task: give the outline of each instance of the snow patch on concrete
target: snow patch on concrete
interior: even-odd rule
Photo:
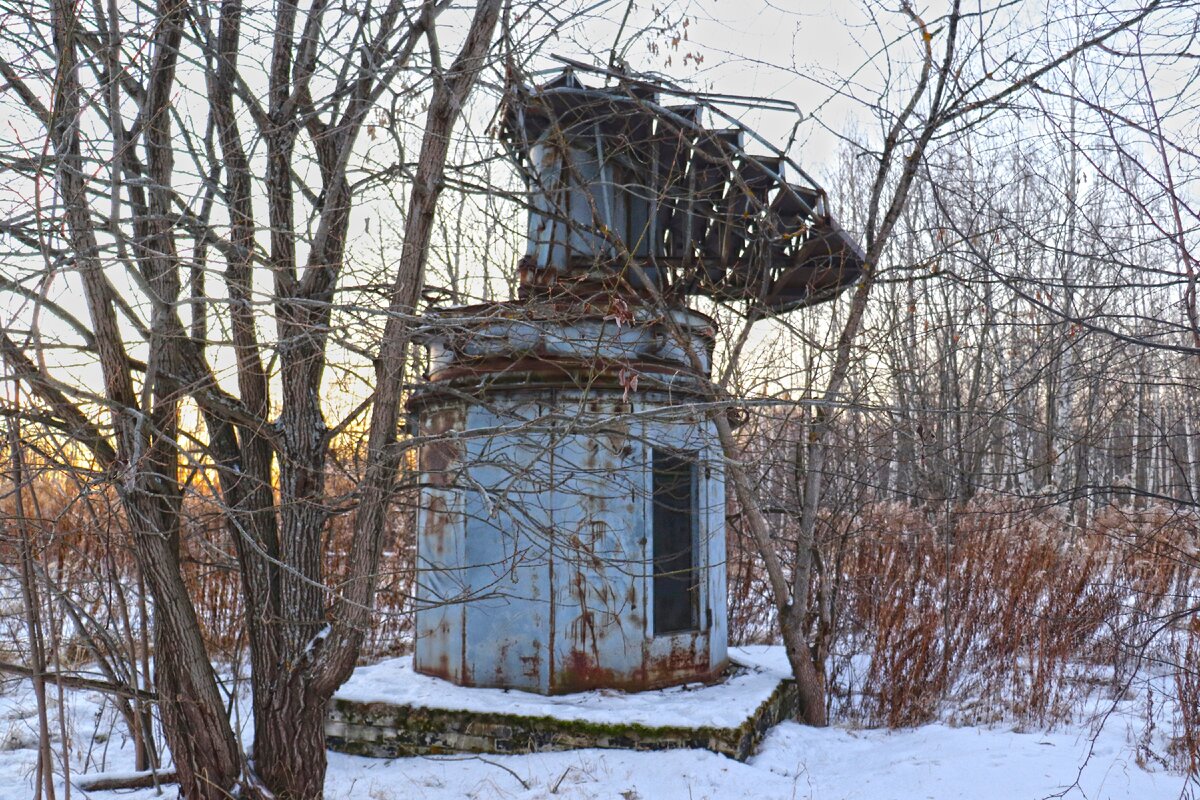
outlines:
[[[630,693],[606,689],[551,697],[515,690],[460,687],[439,678],[422,675],[413,671],[411,655],[358,668],[334,698],[363,703],[381,703],[437,709],[543,717],[603,724],[635,724],[656,727],[709,727],[736,728],[748,719],[772,694],[790,673],[779,669],[779,656],[771,651],[782,648],[732,648],[729,654],[737,669],[727,680],[712,685],[692,684],[653,691]]]

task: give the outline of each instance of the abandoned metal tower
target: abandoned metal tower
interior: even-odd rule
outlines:
[[[708,387],[716,330],[714,320],[686,306],[689,294],[746,303],[759,314],[782,313],[830,298],[861,275],[861,251],[831,220],[823,191],[781,153],[751,156],[741,127],[707,129],[706,118],[725,116],[699,96],[609,73],[605,88],[587,87],[570,67],[550,83],[511,88],[502,116],[502,137],[527,180],[529,249],[519,265],[520,293],[511,301],[436,310],[424,342],[429,350],[429,378],[411,401],[421,447],[416,670],[464,685],[514,688],[550,694],[602,687],[636,690],[717,678],[726,666],[725,489],[723,459],[711,415],[725,412]]]

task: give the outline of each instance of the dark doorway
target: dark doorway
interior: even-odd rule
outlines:
[[[653,553],[654,635],[698,629],[698,583],[695,559],[697,453],[653,450]]]

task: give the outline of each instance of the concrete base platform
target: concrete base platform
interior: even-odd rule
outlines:
[[[518,753],[589,748],[649,750],[701,748],[745,761],[771,726],[796,714],[797,694],[780,647],[731,648],[732,668],[721,682],[631,693],[604,690],[548,697],[517,691],[461,687],[413,672],[411,658],[394,659],[358,669],[331,701],[326,729],[328,748],[345,753],[386,758],[447,753]]]

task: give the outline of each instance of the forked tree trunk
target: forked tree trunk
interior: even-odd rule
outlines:
[[[132,530],[133,550],[154,602],[155,673],[164,732],[178,770],[181,792],[189,800],[226,800],[240,773],[239,754],[178,561],[178,485],[171,443],[159,444],[157,424],[174,417],[174,400],[167,401],[162,412],[155,408],[141,413],[113,304],[112,290],[103,274],[85,183],[78,122],[82,107],[78,77],[76,6],[67,0],[56,0],[51,7],[58,72],[52,109],[46,116],[55,149],[58,186],[92,324],[117,442],[116,453],[100,448],[121,475],[120,494]],[[182,8],[176,5],[159,31],[155,79],[162,94],[169,90]],[[156,378],[148,373],[145,383],[154,387]]]
[[[294,598],[285,588],[281,601],[294,629],[309,630],[303,642],[283,637],[281,649],[295,658],[292,664],[274,667],[269,681],[256,680],[255,772],[267,787],[248,786],[247,791],[280,800],[312,800],[321,797],[326,766],[324,725],[328,700],[356,664],[364,632],[371,623],[370,611],[386,529],[387,510],[398,465],[396,431],[410,323],[424,278],[423,268],[430,241],[452,130],[483,66],[500,12],[501,0],[480,0],[459,56],[445,74],[436,76],[388,317],[379,358],[366,471],[360,487],[355,530],[351,545],[348,575],[334,608],[329,613],[330,627],[321,617],[323,595],[312,596],[309,585]],[[348,192],[335,200],[343,210],[329,227],[326,240],[331,259],[343,250],[350,199]],[[296,537],[285,516],[281,533],[285,544]]]

